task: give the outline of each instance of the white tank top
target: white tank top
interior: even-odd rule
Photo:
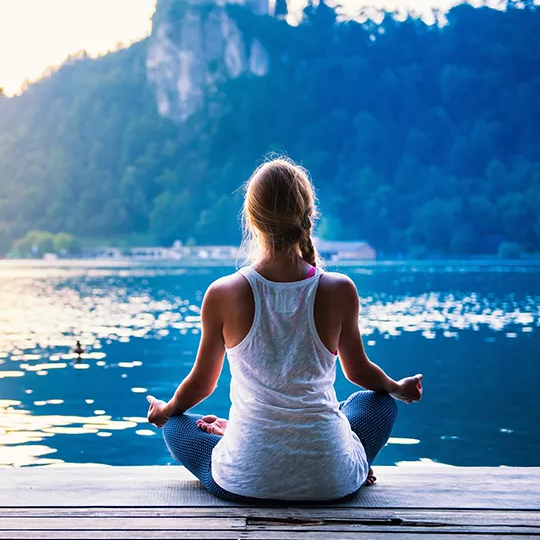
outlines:
[[[235,494],[266,499],[297,500],[330,500],[353,493],[364,483],[369,468],[363,446],[344,415],[340,411],[334,388],[336,369],[336,356],[325,347],[316,330],[314,318],[314,301],[321,272],[318,268],[312,277],[296,282],[273,282],[266,279],[249,266],[238,270],[249,282],[253,292],[255,311],[252,327],[241,343],[227,350],[232,379],[230,393],[232,403],[227,431],[212,452],[212,476],[219,486]]]

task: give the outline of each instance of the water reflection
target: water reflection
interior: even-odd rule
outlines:
[[[92,416],[44,415],[37,415],[20,408],[22,402],[14,400],[0,400],[0,435],[1,439],[0,452],[0,466],[11,465],[15,466],[36,465],[42,465],[62,462],[62,460],[42,456],[56,453],[57,449],[44,445],[30,445],[25,443],[38,443],[48,440],[56,434],[71,435],[94,434],[100,437],[108,437],[112,435],[111,431],[135,429],[135,434],[144,436],[155,435],[154,431],[147,429],[136,429],[141,424],[148,424],[145,417],[127,417],[120,420],[114,420],[102,410],[96,410]],[[52,405],[61,405],[65,401],[58,399],[34,402],[35,406]]]
[[[146,280],[135,282],[133,276],[126,277],[127,285],[118,273],[92,271],[87,275],[64,277],[15,278],[0,280],[0,326],[4,329],[0,335],[0,362],[7,358],[13,361],[43,361],[36,364],[23,363],[20,368],[24,370],[43,371],[65,367],[62,363],[54,365],[52,361],[80,359],[88,360],[105,358],[105,353],[97,352],[107,342],[114,340],[128,342],[130,338],[155,338],[164,337],[175,331],[179,334],[198,333],[200,329],[200,306],[175,295],[173,291],[159,290],[161,298],[140,287]],[[528,295],[518,298],[512,293],[499,297],[469,293],[437,292],[400,296],[380,292],[361,297],[360,324],[365,337],[376,331],[383,335],[396,336],[403,332],[421,332],[425,338],[433,339],[438,331],[448,338],[456,337],[459,331],[467,329],[478,330],[481,325],[497,331],[516,325],[521,332],[532,332],[540,313],[540,295]],[[72,353],[54,354],[47,357],[43,349],[74,346],[74,336],[80,337],[82,345],[94,351],[79,355]],[[510,339],[517,335],[515,331],[506,333]]]
[[[162,452],[153,462],[168,459],[154,429],[144,419],[144,394],[151,390],[167,397],[193,364],[200,331],[200,305],[203,292],[211,281],[228,270],[186,270],[170,268],[22,268],[0,268],[0,397],[10,399],[0,399],[0,465],[47,465],[67,461],[136,464],[144,463],[147,455]],[[501,339],[515,341],[529,337],[538,342],[537,328],[540,324],[540,294],[536,272],[529,271],[525,277],[505,273],[503,286],[489,273],[471,277],[458,272],[430,275],[384,269],[379,271],[371,269],[354,275],[361,297],[360,324],[368,350],[389,342],[407,343],[415,355],[424,355],[429,341],[443,349],[440,341],[453,342],[471,333],[477,333],[485,347]],[[389,445],[395,453],[394,463],[433,463],[423,453],[423,428],[413,428],[417,431],[390,438]],[[225,414],[228,406],[227,388],[224,382],[209,401],[215,411]],[[440,444],[461,444],[468,438],[457,434],[453,426],[446,426],[451,429],[435,437]],[[493,431],[510,438],[517,434],[512,426],[502,424]],[[109,440],[118,435],[118,440],[104,450],[97,437]],[[80,355],[70,352],[78,339],[86,352]],[[125,458],[123,448],[134,445],[138,452]],[[350,390],[343,381],[337,381],[346,392]],[[399,357],[399,345],[393,355]]]

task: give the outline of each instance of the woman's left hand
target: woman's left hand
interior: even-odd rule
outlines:
[[[148,395],[147,399],[150,404],[147,416],[148,421],[156,426],[156,427],[161,428],[165,425],[169,418],[166,409],[167,404],[165,401],[156,399],[154,396]]]
[[[423,376],[421,373],[414,376],[405,378],[397,382],[395,391],[391,392],[390,395],[395,398],[405,402],[409,404],[420,400],[423,393],[423,388],[422,384]]]

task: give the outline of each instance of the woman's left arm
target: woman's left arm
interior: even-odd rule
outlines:
[[[223,366],[225,353],[225,344],[223,336],[223,295],[226,290],[219,281],[212,284],[205,294],[201,310],[202,335],[195,363],[190,373],[179,386],[171,400],[167,403],[156,399],[152,396],[148,396],[150,407],[147,420],[161,428],[171,416],[179,415],[193,407],[212,394],[215,388]]]

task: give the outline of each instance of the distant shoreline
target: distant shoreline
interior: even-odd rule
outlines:
[[[58,259],[54,260],[32,259],[0,259],[0,269],[20,267],[25,268],[116,268],[141,267],[174,268],[234,268],[241,265],[234,259],[145,259],[123,258],[114,259],[98,258]],[[469,269],[478,268],[486,269],[500,267],[540,267],[540,257],[536,258],[508,259],[487,258],[483,259],[421,259],[417,260],[411,259],[351,260],[330,260],[324,261],[327,268],[353,267],[358,268],[409,268],[413,267],[424,268],[452,268],[465,267]]]

